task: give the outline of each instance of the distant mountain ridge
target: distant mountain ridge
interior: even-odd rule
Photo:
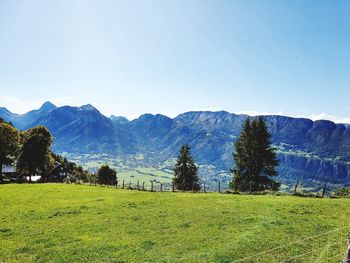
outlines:
[[[42,116],[57,108],[55,105],[50,102],[45,102],[40,108],[40,109],[30,111],[24,114],[16,114],[11,112],[5,108],[0,108],[0,117],[1,117],[7,121],[11,121],[18,129],[24,129],[29,126]]]
[[[129,121],[126,117],[120,116],[111,115],[109,118],[110,119],[115,123],[123,124],[129,122]]]
[[[184,143],[189,143],[199,164],[214,165],[219,169],[227,170],[233,166],[232,156],[234,140],[239,134],[243,122],[248,116],[235,114],[223,111],[216,112],[204,111],[195,111],[183,113],[172,119],[163,115],[144,114],[137,119],[130,121],[126,118],[113,116],[109,118],[100,113],[96,108],[89,104],[79,107],[68,106],[58,107],[47,101],[41,108],[21,115],[12,113],[4,108],[0,108],[0,117],[11,122],[20,129],[26,129],[38,125],[46,125],[55,138],[54,150],[58,152],[65,152],[81,154],[86,153],[104,153],[114,155],[145,153],[154,154],[160,161],[176,157],[179,147]],[[271,133],[273,143],[278,150],[278,154],[281,164],[279,169],[283,180],[292,181],[298,178],[305,180],[312,180],[350,184],[350,126],[345,124],[337,124],[325,120],[313,121],[308,119],[269,115],[264,117]]]

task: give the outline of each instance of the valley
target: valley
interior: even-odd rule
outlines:
[[[131,182],[132,186],[135,186],[139,180],[140,185],[144,182],[149,189],[151,181],[155,182],[155,187],[159,189],[159,183],[162,183],[166,189],[170,189],[173,176],[173,170],[176,159],[174,158],[161,162],[150,154],[143,154],[120,156],[115,156],[104,154],[86,154],[78,155],[64,152],[60,154],[68,159],[80,164],[86,169],[94,173],[95,173],[102,164],[108,164],[118,171],[118,182],[120,186],[124,180],[126,186]],[[202,182],[206,184],[206,189],[209,191],[217,191],[218,182],[220,182],[222,190],[228,189],[228,183],[231,179],[231,175],[229,171],[221,170],[217,170],[216,167],[208,165],[199,165],[199,170]]]
[[[12,123],[18,128],[23,130],[39,125],[45,125],[54,136],[53,150],[82,165],[93,172],[102,164],[106,163],[117,169],[119,175],[119,179],[133,182],[154,180],[158,182],[167,183],[171,181],[171,171],[181,145],[187,143],[191,146],[193,155],[199,168],[201,180],[214,190],[218,181],[227,184],[231,178],[230,170],[233,166],[232,153],[234,149],[234,143],[241,129],[242,123],[250,116],[230,113],[223,111],[211,112],[207,111],[187,112],[172,118],[159,114],[144,114],[133,120],[128,120],[124,117],[113,116],[109,118],[105,116],[90,104],[79,107],[66,106],[58,107],[47,101],[41,108],[21,115],[12,113],[4,108],[0,108],[0,117]],[[308,188],[319,188],[322,184],[327,183],[331,186],[350,185],[350,127],[346,124],[337,124],[325,120],[313,121],[309,119],[270,115],[263,116],[272,136],[272,143],[277,151],[280,164],[278,170],[280,175],[277,179],[290,188],[298,179]]]

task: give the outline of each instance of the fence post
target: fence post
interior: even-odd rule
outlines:
[[[139,190],[139,179],[137,182],[137,190]]]
[[[325,194],[327,183],[325,183],[324,188],[323,186],[322,194],[321,198],[323,198]]]
[[[123,178],[122,189],[126,188],[125,187],[125,180]]]
[[[348,235],[348,241],[347,246],[348,244],[346,252],[345,253],[343,263],[349,263],[350,261],[350,232]]]
[[[143,182],[142,186],[142,190],[145,191],[145,186],[144,188],[145,183]]]
[[[129,189],[131,189],[131,180],[129,183]]]
[[[220,184],[221,182],[219,180],[218,185],[218,190],[220,194],[221,192],[221,185]]]
[[[205,184],[204,182],[203,185],[203,192],[206,193]]]
[[[151,192],[153,192],[153,181],[151,181]]]
[[[299,183],[299,180],[297,180],[297,181],[294,188],[293,194],[296,194]]]
[[[162,183],[160,183],[160,190],[162,193]]]

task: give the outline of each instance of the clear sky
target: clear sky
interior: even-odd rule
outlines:
[[[19,113],[38,107],[47,99],[58,105],[80,105],[90,103],[97,107],[104,114],[124,115],[132,119],[143,113],[160,113],[171,116],[190,110],[225,110],[237,113],[274,113],[295,116],[304,116],[350,122],[350,1],[330,0],[326,1],[300,0],[241,0],[157,0],[123,0],[40,1],[30,0],[0,0],[0,105]]]

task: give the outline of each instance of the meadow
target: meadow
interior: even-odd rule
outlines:
[[[350,230],[350,199],[312,198],[305,198],[289,196],[257,195],[237,195],[213,193],[195,193],[147,192],[90,186],[58,184],[30,184],[16,185],[0,185],[0,262],[320,262],[339,262],[342,258],[346,248],[347,235]]]
[[[100,166],[107,163],[118,172],[118,179],[120,186],[124,179],[126,186],[130,183],[135,186],[139,180],[140,184],[144,183],[150,185],[151,181],[156,182],[155,186],[159,187],[159,183],[170,185],[173,177],[173,171],[176,160],[176,158],[164,160],[160,160],[158,155],[146,153],[144,154],[127,154],[115,156],[116,155],[100,154],[78,154],[63,152],[59,153],[71,161],[81,165],[91,172],[96,173]],[[217,187],[217,182],[221,180],[223,189],[229,187],[226,182],[230,180],[232,176],[229,170],[221,170],[212,165],[198,165],[199,169],[199,173],[202,181],[206,183],[206,188],[214,191]]]

